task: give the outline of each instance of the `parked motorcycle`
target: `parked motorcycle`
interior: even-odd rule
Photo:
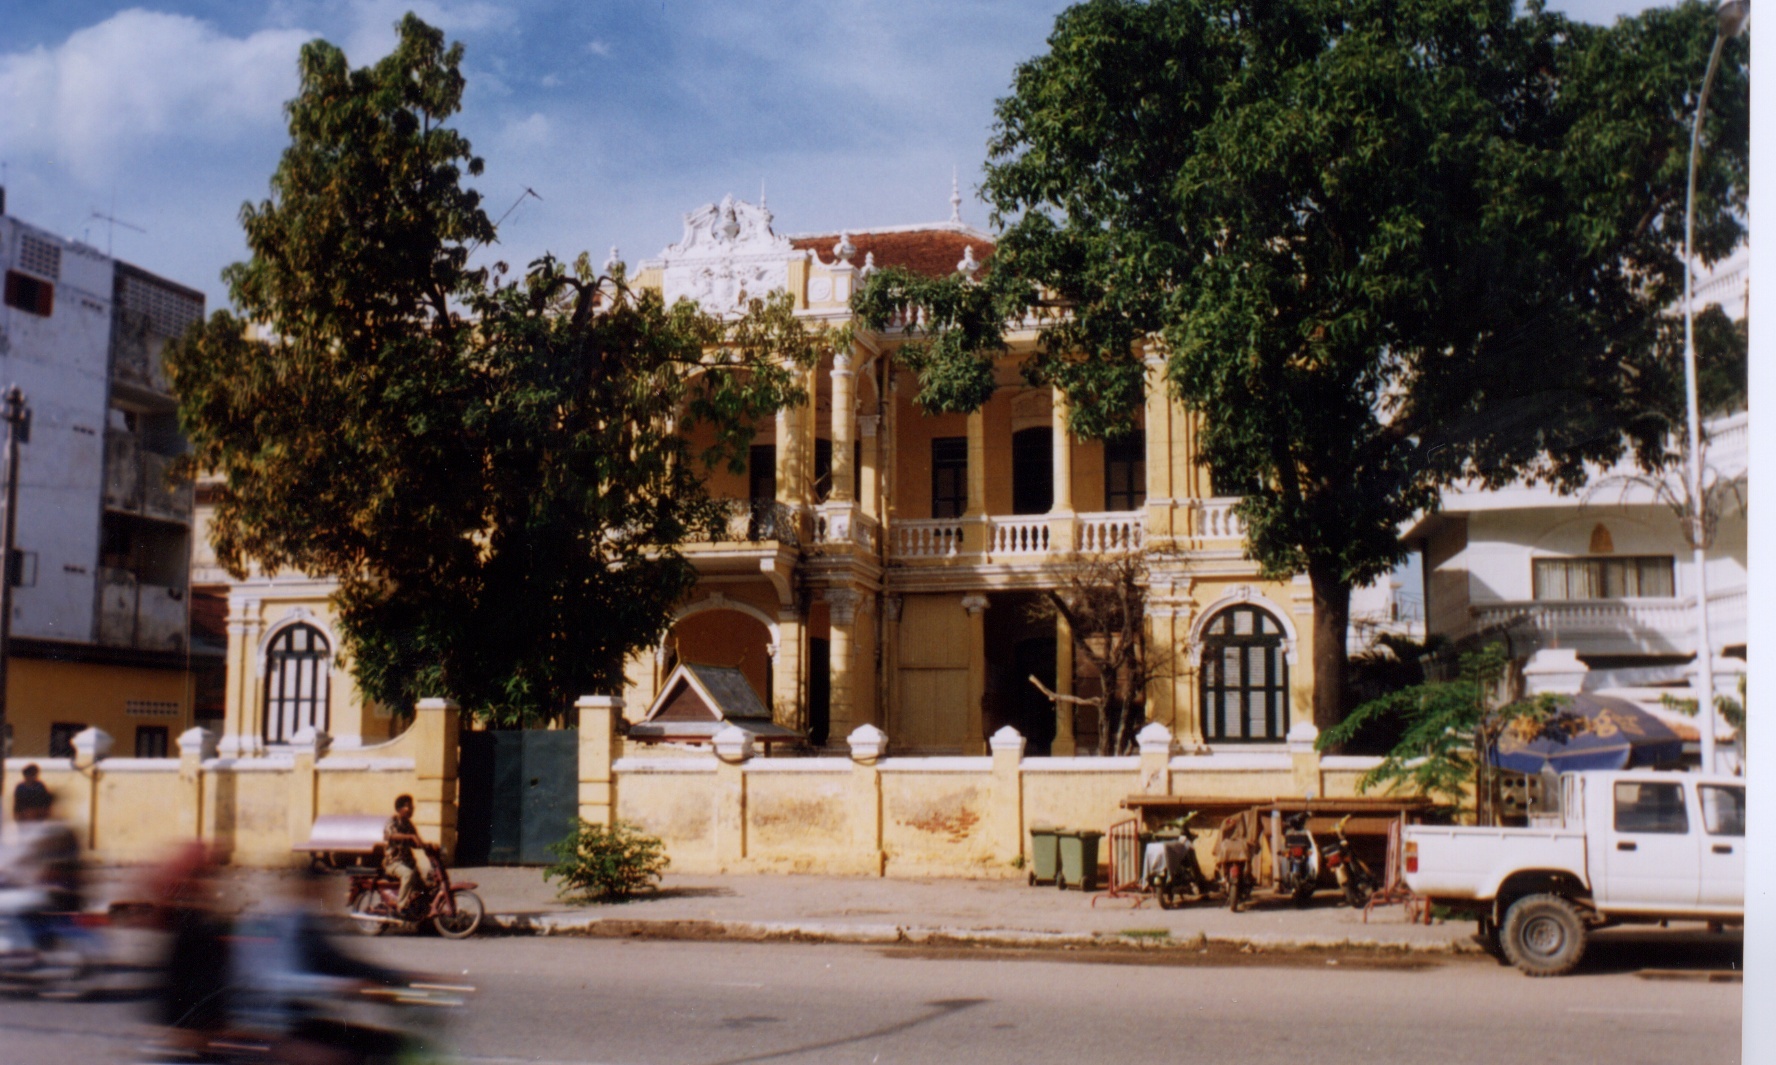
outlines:
[[[477,930],[483,918],[485,906],[473,889],[478,885],[469,882],[453,883],[437,846],[426,844],[423,849],[432,867],[429,873],[422,875],[405,910],[398,909],[399,881],[376,868],[360,867],[353,870],[348,893],[350,917],[357,929],[367,935],[378,935],[391,928],[413,929],[429,921],[439,935],[453,939],[467,938]]]
[[[1202,898],[1212,893],[1215,883],[1202,871],[1194,846],[1196,835],[1188,826],[1195,813],[1188,813],[1175,823],[1181,838],[1160,842],[1163,861],[1147,872],[1147,886],[1156,896],[1163,909],[1176,909],[1188,902]]]
[[[1347,903],[1353,908],[1365,907],[1370,897],[1382,884],[1366,863],[1355,854],[1344,832],[1344,827],[1352,815],[1347,815],[1336,823],[1333,830],[1335,841],[1325,845],[1325,864],[1331,869]]]
[[[1246,810],[1223,819],[1221,826],[1221,838],[1216,847],[1217,870],[1228,909],[1236,913],[1254,885],[1249,867],[1258,842],[1258,816],[1255,810]]]
[[[1317,842],[1307,827],[1308,813],[1300,812],[1289,815],[1285,820],[1280,853],[1276,857],[1276,886],[1278,893],[1290,896],[1297,906],[1305,906],[1315,891],[1320,873],[1320,854]]]

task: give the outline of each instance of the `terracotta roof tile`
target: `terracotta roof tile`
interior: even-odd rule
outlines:
[[[876,267],[902,266],[927,276],[944,277],[954,273],[966,247],[972,247],[976,261],[985,264],[993,252],[993,241],[978,235],[947,228],[927,229],[850,234],[850,240],[857,250],[851,261],[856,267],[862,267],[868,254],[873,253]],[[795,248],[816,251],[821,262],[831,264],[834,260],[832,249],[840,234],[834,234],[791,238]]]

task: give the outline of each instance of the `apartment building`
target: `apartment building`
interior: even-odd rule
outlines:
[[[167,480],[167,467],[184,448],[175,408],[160,367],[160,350],[204,314],[203,294],[5,214],[0,193],[0,269],[4,269],[4,303],[0,307],[0,387],[18,385],[30,410],[29,438],[20,448],[15,588],[7,713],[15,756],[66,755],[71,736],[92,725],[113,736],[115,755],[176,756],[175,738],[194,722],[194,668],[220,659],[191,646],[188,583],[192,522],[192,492]]]

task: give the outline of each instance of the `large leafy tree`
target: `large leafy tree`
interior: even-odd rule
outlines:
[[[451,695],[475,713],[507,724],[553,714],[574,696],[620,685],[623,656],[656,640],[695,574],[674,546],[716,516],[702,486],[704,464],[743,457],[749,422],[796,398],[797,368],[809,365],[819,338],[799,328],[786,301],[755,302],[746,316],[725,322],[592,272],[545,256],[519,278],[469,265],[470,252],[496,238],[477,194],[463,183],[483,166],[447,121],[461,104],[460,46],[409,14],[394,52],[370,68],[351,69],[339,49],[319,40],[301,50],[301,93],[287,106],[291,138],[266,201],[242,209],[251,258],[225,272],[237,313],[219,312],[166,355],[167,367],[193,447],[191,464],[218,477],[212,538],[221,562],[239,577],[252,565],[338,577],[336,601],[352,666],[365,693],[397,708],[422,695]],[[682,428],[692,419],[716,426],[716,447],[693,455]]]
[[[1584,482],[1588,463],[1614,461],[1628,448],[1648,467],[1667,460],[1662,443],[1679,411],[1672,304],[1682,290],[1680,258],[1687,124],[1715,28],[1711,9],[1695,1],[1597,29],[1503,0],[1088,0],[1060,15],[1045,53],[1019,66],[1011,95],[999,102],[984,192],[1004,230],[981,291],[964,299],[961,278],[933,282],[886,270],[858,298],[870,324],[885,325],[914,304],[927,308],[912,357],[927,407],[971,410],[990,389],[984,364],[1004,350],[1002,323],[1037,309],[1049,316],[1026,376],[1068,392],[1073,431],[1093,437],[1130,431],[1143,390],[1143,358],[1158,352],[1181,402],[1204,415],[1199,456],[1221,485],[1239,486],[1249,554],[1269,577],[1306,574],[1314,590],[1314,722],[1325,729],[1343,717],[1350,590],[1389,571],[1405,554],[1396,530],[1457,478],[1494,486],[1528,475],[1570,491]],[[1747,129],[1747,45],[1730,43],[1704,132],[1708,149],[1698,187],[1698,251],[1712,261],[1743,235]]]

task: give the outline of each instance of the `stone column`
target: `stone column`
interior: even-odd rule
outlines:
[[[1169,675],[1151,679],[1147,686],[1147,716],[1149,720],[1164,724],[1168,729],[1177,729],[1177,708],[1174,702],[1173,678]],[[1175,641],[1175,621],[1169,608],[1148,606],[1143,621],[1147,629],[1146,638],[1150,654],[1158,655],[1179,645]],[[1149,588],[1149,597],[1157,590]]]
[[[754,754],[754,743],[751,735],[730,724],[711,737],[717,763],[717,780],[714,799],[714,846],[717,865],[721,871],[732,871],[745,860],[747,853],[746,827],[747,819],[744,765]]]
[[[205,827],[203,815],[203,761],[216,756],[217,734],[200,727],[192,727],[178,736],[179,768],[178,804],[176,834],[179,839],[203,840]]]
[[[985,752],[984,701],[987,663],[985,643],[984,614],[989,602],[983,594],[971,594],[962,597],[961,604],[968,614],[969,652],[967,682],[965,753],[978,755]]]
[[[1146,357],[1145,460],[1147,487],[1147,532],[1149,541],[1167,542],[1180,531],[1173,528],[1173,446],[1170,402],[1164,376],[1165,360],[1157,356]]]
[[[964,516],[962,551],[977,556],[987,550],[986,479],[986,461],[984,419],[984,410],[978,410],[967,415],[967,490]]]
[[[1150,722],[1136,734],[1139,753],[1139,777],[1136,791],[1141,794],[1165,795],[1170,793],[1169,765],[1173,750],[1173,735],[1170,729],[1157,722]]]
[[[859,415],[857,419],[858,437],[862,442],[861,454],[862,464],[858,471],[858,492],[860,505],[866,515],[880,522],[883,514],[881,465],[882,421],[879,415]]]
[[[885,875],[886,855],[882,845],[882,803],[879,762],[888,749],[888,737],[881,729],[865,724],[852,731],[847,737],[853,768],[848,788],[847,808],[851,825],[851,847],[860,860],[862,871],[878,876]]]
[[[780,607],[778,614],[778,641],[772,655],[773,722],[785,727],[799,730],[804,727],[802,700],[802,655],[804,627],[802,616],[792,607]]]
[[[898,726],[898,695],[899,691],[898,660],[900,620],[903,601],[901,595],[887,594],[883,596],[880,677],[881,704],[878,715],[882,723],[881,728],[891,735]]]
[[[1074,509],[1072,487],[1073,472],[1072,455],[1072,441],[1067,426],[1068,403],[1065,393],[1056,387],[1053,391],[1053,399],[1051,419],[1053,440],[1053,468],[1054,488],[1051,512],[1058,514],[1071,514]]]
[[[1075,694],[1073,633],[1067,618],[1056,611],[1056,680],[1055,689],[1058,694],[1071,696]],[[1055,701],[1056,734],[1050,751],[1054,756],[1071,757],[1077,754],[1075,735],[1075,704],[1064,701]]]
[[[218,751],[225,757],[240,757],[263,753],[263,706],[260,698],[261,682],[256,660],[258,640],[262,631],[259,600],[230,597],[227,624],[228,646],[224,728]]]
[[[444,698],[418,699],[413,725],[415,757],[414,824],[422,838],[436,840],[448,858],[454,856],[457,820],[457,777],[460,719],[458,703]]]
[[[624,703],[620,696],[581,696],[575,702],[578,736],[578,817],[583,821],[608,827],[615,823],[617,807],[616,780],[613,767],[617,754],[617,721],[622,715]]]
[[[855,700],[853,688],[855,645],[853,635],[860,595],[856,590],[845,588],[830,588],[823,595],[829,606],[830,663],[829,743],[849,734],[858,723],[854,715]]]
[[[850,503],[856,500],[854,454],[854,376],[851,353],[841,351],[834,354],[831,375],[831,397],[832,489],[829,500],[836,503]]]
[[[1023,852],[1023,831],[1021,777],[1021,763],[1026,747],[1026,739],[1009,724],[996,731],[989,742],[992,764],[992,796],[990,806],[989,841],[995,856],[1008,864]]]

